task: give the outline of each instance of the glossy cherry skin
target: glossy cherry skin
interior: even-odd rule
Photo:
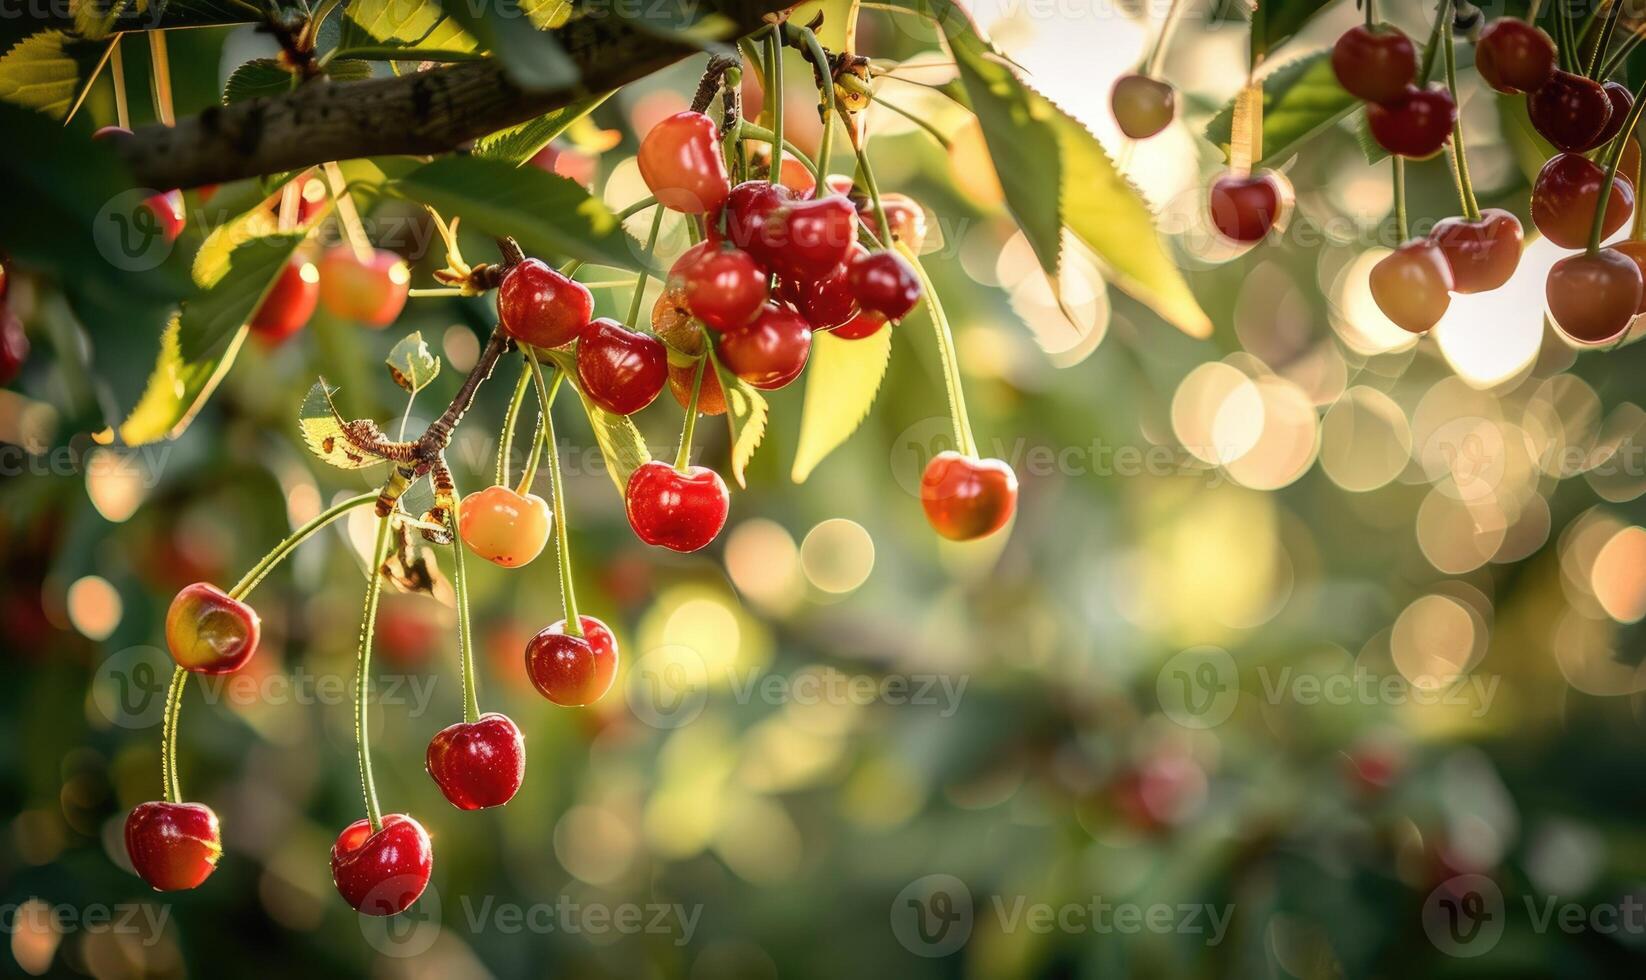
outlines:
[[[809,357],[811,342],[811,326],[800,314],[785,306],[769,302],[752,324],[742,330],[722,336],[719,351],[721,362],[738,377],[756,388],[776,390],[792,382],[803,370]]]
[[[319,273],[314,264],[295,258],[283,269],[253,315],[249,324],[252,334],[271,346],[282,342],[304,327],[313,315],[319,300]]]
[[[1006,524],[1015,511],[1018,489],[1015,472],[1004,461],[968,457],[952,451],[944,451],[933,457],[924,470],[920,490],[920,498],[929,522],[940,535],[951,540],[962,541],[977,539],[993,534]]]
[[[356,820],[337,837],[331,852],[331,866],[334,885],[351,907],[363,914],[382,916],[398,914],[411,906],[426,888],[432,869],[432,845],[426,832],[417,821],[405,814],[389,814],[382,817],[382,828],[374,834],[367,819]]]
[[[1500,287],[1512,276],[1520,260],[1523,232],[1519,220],[1503,209],[1482,208],[1480,221],[1471,222],[1462,217],[1447,218],[1436,223],[1429,236],[1444,253],[1452,271],[1453,291],[1459,293],[1479,293]]]
[[[1609,248],[1593,254],[1581,253],[1563,258],[1554,264],[1546,282],[1546,297],[1550,314],[1563,333],[1582,344],[1597,345],[1614,340],[1627,330],[1642,301],[1643,283],[1641,270],[1630,257]]]
[[[630,415],[648,406],[661,391],[667,379],[668,355],[664,344],[655,337],[631,330],[608,318],[600,318],[593,321],[588,331],[578,342],[576,357],[577,371],[583,392],[599,406],[616,415]]]
[[[850,266],[850,283],[859,306],[881,314],[890,320],[898,320],[905,316],[918,304],[921,294],[921,284],[917,274],[907,260],[897,253],[883,250],[855,259]]]
[[[1392,322],[1411,333],[1424,333],[1439,322],[1449,305],[1453,279],[1452,271],[1443,251],[1430,239],[1415,239],[1405,243],[1376,264],[1370,274],[1370,288],[1377,305]]]
[[[881,194],[881,203],[891,228],[893,241],[903,243],[915,256],[920,254],[927,235],[926,215],[920,205],[906,195],[893,192]],[[859,222],[879,235],[881,230],[871,200],[864,198],[858,205]]]
[[[848,260],[822,277],[810,283],[797,283],[791,280],[782,281],[782,294],[807,321],[814,330],[829,330],[847,323],[859,314],[860,308],[850,281],[851,265],[869,252],[860,245],[854,247]]]
[[[581,283],[565,275],[538,259],[528,258],[510,269],[499,286],[497,300],[499,317],[505,331],[517,340],[542,348],[557,348],[573,342],[588,330],[593,308],[593,294]]]
[[[426,768],[448,801],[459,809],[474,810],[505,804],[515,795],[523,781],[525,769],[525,745],[522,733],[512,720],[500,713],[486,713],[474,722],[458,722],[440,731],[431,740],[426,751]]]
[[[202,674],[225,674],[241,669],[256,651],[260,636],[260,620],[255,610],[208,583],[194,583],[181,590],[170,605],[165,624],[165,633],[168,647],[174,660],[185,669]]]
[[[1521,20],[1505,17],[1493,21],[1485,26],[1476,42],[1475,51],[1475,67],[1485,81],[1497,91],[1509,94],[1534,91],[1547,82],[1555,70],[1557,48],[1547,33]]]
[[[1263,240],[1288,209],[1292,198],[1290,182],[1274,171],[1262,170],[1243,177],[1229,172],[1217,178],[1210,187],[1208,197],[1208,212],[1214,225],[1226,238],[1239,243],[1254,243]]]
[[[350,246],[333,246],[322,257],[318,267],[320,303],[333,315],[356,321],[373,328],[381,328],[393,322],[403,309],[408,294],[410,278],[409,270],[400,256],[392,251],[375,249],[363,263]]]
[[[848,199],[837,195],[792,203],[776,213],[765,226],[766,241],[773,249],[767,264],[780,274],[803,282],[817,279],[845,261],[857,239],[857,209]]]
[[[625,505],[631,527],[643,542],[682,553],[696,552],[714,540],[725,525],[729,510],[729,493],[723,480],[714,470],[699,466],[690,466],[683,472],[665,462],[652,460],[637,468],[631,475],[625,491]]]
[[[663,206],[682,213],[701,214],[715,212],[726,202],[731,186],[714,121],[701,112],[683,111],[668,117],[655,125],[642,140],[637,155],[637,162],[644,181]]]
[[[1545,83],[1530,94],[1527,103],[1527,109],[1534,129],[1557,148],[1566,151],[1579,151],[1593,145],[1606,126],[1611,114],[1611,100],[1600,84],[1580,75],[1556,69]]]
[[[885,317],[872,311],[863,311],[846,323],[828,332],[834,336],[849,340],[863,339],[878,333],[888,322]]]
[[[128,856],[138,874],[152,887],[161,892],[192,889],[202,883],[214,871],[222,852],[221,838],[217,816],[203,803],[144,802],[133,809],[126,819],[124,833]]]
[[[1173,119],[1175,112],[1175,89],[1168,83],[1141,74],[1131,73],[1120,77],[1111,89],[1111,109],[1119,127],[1127,137],[1138,140],[1150,138],[1163,130]]]
[[[1344,89],[1356,97],[1371,103],[1386,103],[1400,97],[1415,78],[1417,62],[1414,46],[1404,33],[1392,27],[1374,29],[1358,24],[1344,33],[1334,45],[1331,60],[1334,73]]]
[[[698,397],[697,408],[700,414],[708,416],[724,415],[727,409],[723,390],[715,370],[710,365],[704,372]],[[677,365],[671,362],[668,368],[668,382],[671,393],[683,409],[689,407],[693,387],[697,372],[697,364]]]
[[[751,321],[768,299],[768,272],[748,251],[730,246],[718,246],[682,256],[671,271],[671,280],[679,280],[686,306],[692,315],[714,329],[724,332],[739,329]]]
[[[1388,152],[1411,158],[1426,158],[1439,152],[1449,137],[1457,117],[1457,107],[1448,90],[1438,83],[1425,87],[1407,86],[1401,94],[1387,102],[1369,104],[1367,108],[1368,127],[1375,140]]]
[[[730,191],[724,213],[726,235],[735,245],[748,251],[760,262],[767,265],[780,248],[775,228],[767,229],[781,209],[796,200],[796,195],[784,185],[752,180],[740,183]]]
[[[1606,123],[1599,134],[1586,149],[1591,150],[1611,142],[1621,130],[1622,126],[1633,106],[1633,97],[1629,90],[1620,83],[1608,80],[1602,87],[1608,99],[1610,110]]]
[[[608,627],[595,617],[581,616],[582,638],[566,634],[566,620],[558,621],[543,629],[528,642],[525,655],[527,675],[541,695],[558,705],[572,707],[587,705],[599,700],[610,688],[615,677],[619,656],[616,643]]]
[[[1584,248],[1589,241],[1595,210],[1605,178],[1605,170],[1579,153],[1561,153],[1545,163],[1534,182],[1531,200],[1531,217],[1539,232],[1555,244],[1567,249]],[[1630,216],[1634,202],[1634,190],[1631,182],[1620,172],[1611,189],[1602,228],[1603,240],[1618,230]]]
[[[1637,267],[1642,271],[1643,277],[1646,277],[1646,241],[1634,240],[1628,240],[1611,247],[1611,250],[1623,255],[1635,263]],[[1646,313],[1646,289],[1643,289],[1642,298],[1636,309],[1636,313]]]
[[[28,357],[30,346],[25,330],[19,318],[0,299],[0,385],[8,384],[17,377]]]
[[[552,513],[543,498],[531,493],[523,495],[506,486],[495,485],[465,496],[458,506],[458,534],[472,552],[488,561],[506,568],[520,567],[537,558],[545,547],[552,524]]]

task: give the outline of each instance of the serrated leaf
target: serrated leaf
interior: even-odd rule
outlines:
[[[575,355],[566,350],[540,350],[536,351],[540,359],[552,364],[564,374],[566,383],[577,392],[605,461],[606,469],[621,496],[625,491],[628,481],[634,470],[652,459],[644,438],[628,417],[612,414],[590,400],[583,391],[576,372]]]
[[[814,334],[809,359],[799,438],[791,474],[793,482],[802,484],[829,453],[846,442],[868,415],[889,364],[893,328],[886,326],[867,338],[843,339],[827,332]]]
[[[346,470],[364,469],[385,462],[384,458],[361,444],[350,435],[349,427],[335,407],[331,396],[335,390],[322,379],[311,386],[301,406],[298,422],[299,431],[305,445],[319,459],[333,466]]]
[[[1257,64],[1300,31],[1308,21],[1332,4],[1332,0],[1255,0],[1250,38],[1251,63]]]
[[[710,361],[722,388],[727,409],[725,413],[730,432],[731,442],[730,470],[739,487],[746,487],[745,468],[763,439],[768,419],[768,406],[762,395],[735,374],[725,368],[710,351]]]
[[[236,246],[248,240],[275,234],[278,230],[278,223],[274,214],[259,202],[256,206],[232,219],[215,226],[202,242],[195,256],[191,272],[195,284],[205,289],[219,281],[228,272],[230,257]]]
[[[407,49],[407,58],[419,58],[414,49],[442,49],[473,52],[476,40],[455,21],[449,18],[436,0],[357,0],[347,5],[339,40],[339,49],[345,56],[353,48],[368,46]]]
[[[167,438],[176,438],[187,427],[227,373],[244,340],[246,329],[239,330],[220,345],[191,359],[183,357],[179,346],[180,318],[174,315],[162,333],[160,355],[143,393],[130,413],[117,429],[122,444],[136,446]]]
[[[237,67],[225,84],[222,100],[225,105],[256,98],[283,95],[293,90],[294,75],[273,59],[254,59]],[[335,58],[326,65],[325,74],[331,81],[355,81],[371,77],[372,69],[368,62],[356,59]]]
[[[260,7],[238,0],[71,0],[71,8],[76,34],[89,39],[103,39],[114,33],[214,26],[253,22],[261,19]]]
[[[500,61],[510,80],[528,91],[542,91],[572,86],[579,80],[580,72],[555,35],[540,29],[530,22],[523,3],[518,0],[496,0],[478,5],[469,0],[441,0],[440,5],[447,15]],[[539,18],[546,15],[542,4],[533,4],[532,9],[539,11]]]
[[[0,99],[48,114],[60,120],[65,117],[108,54],[112,41],[94,42],[72,37],[62,32],[49,30],[39,32],[21,40],[0,57]]]
[[[240,241],[232,250],[215,278],[201,281],[204,291],[184,303],[180,321],[179,345],[184,360],[195,360],[218,346],[246,323],[287,263],[296,247],[307,236],[305,229]]]
[[[1308,140],[1330,129],[1361,106],[1361,102],[1341,87],[1331,66],[1330,51],[1322,51],[1285,64],[1264,76],[1261,81],[1263,96],[1263,159],[1256,162],[1255,166],[1271,166],[1291,156]],[[1235,104],[1232,99],[1207,124],[1205,137],[1229,156]]]
[[[431,351],[418,330],[408,335],[395,344],[385,360],[396,385],[414,395],[438,376],[442,365],[441,359]]]
[[[586,97],[532,120],[485,136],[476,141],[473,154],[478,157],[503,161],[518,166],[528,161],[545,146],[591,112],[614,93],[608,92]]]

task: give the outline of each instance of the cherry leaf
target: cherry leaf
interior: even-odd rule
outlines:
[[[438,356],[431,352],[419,330],[408,335],[395,344],[386,359],[386,363],[396,384],[411,394],[415,394],[435,379],[440,373],[442,362]]]
[[[80,102],[111,50],[111,42],[88,41],[72,37],[60,31],[42,31],[21,40],[0,57],[0,99],[62,119]]]
[[[160,354],[143,393],[117,431],[122,444],[134,446],[178,436],[189,424],[226,374],[244,340],[244,331],[237,332],[223,345],[191,358],[182,356],[179,343],[180,317],[174,314],[162,333]]]
[[[476,141],[473,152],[475,156],[506,161],[518,166],[527,162],[541,149],[595,109],[614,93],[608,92],[589,96],[524,123],[490,134]]]
[[[1266,74],[1261,80],[1263,96],[1263,159],[1256,161],[1255,166],[1273,166],[1295,154],[1307,141],[1333,128],[1360,107],[1361,102],[1341,87],[1331,66],[1330,51],[1326,50],[1287,63]],[[1227,159],[1231,147],[1235,103],[1232,99],[1207,124],[1205,134],[1207,139],[1222,149]]]
[[[474,52],[477,42],[458,22],[448,17],[436,0],[356,0],[346,5],[339,41],[338,57],[360,56],[356,49],[401,49],[408,60],[422,59],[428,49],[456,52]]]
[[[814,333],[809,361],[799,437],[791,477],[794,483],[803,483],[828,454],[846,442],[867,416],[884,378],[890,357],[893,328],[888,325],[869,337],[858,339],[842,339],[828,332]]]
[[[315,456],[329,464],[345,470],[365,469],[386,461],[383,457],[365,446],[356,436],[358,427],[371,426],[370,422],[350,423],[344,421],[331,399],[334,390],[322,379],[311,386],[300,409],[298,428],[304,443]]]
[[[746,487],[745,468],[763,439],[768,419],[768,406],[762,394],[723,366],[711,351],[709,356],[722,388],[727,408],[726,417],[730,431],[731,443],[730,470],[739,487]]]
[[[606,469],[621,496],[625,493],[628,481],[634,470],[652,459],[643,436],[628,417],[610,413],[589,399],[582,389],[577,374],[574,355],[568,350],[537,350],[539,358],[550,362],[565,375],[565,382],[577,392],[604,460]]]

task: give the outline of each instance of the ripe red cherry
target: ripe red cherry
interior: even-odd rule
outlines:
[[[731,187],[715,123],[704,113],[683,110],[655,124],[642,141],[636,158],[644,182],[663,206],[682,213],[699,214],[715,212],[726,202]]]
[[[432,845],[426,832],[417,821],[405,814],[383,815],[381,829],[373,833],[368,819],[356,820],[337,837],[331,852],[331,866],[334,885],[351,907],[364,914],[383,916],[398,914],[412,905],[426,888],[432,869]]]
[[[579,338],[588,330],[593,308],[593,294],[581,283],[559,272],[538,259],[528,258],[511,268],[499,286],[497,301],[500,320],[506,332],[517,340],[542,348],[561,347]]]
[[[160,802],[140,803],[127,817],[124,830],[127,853],[137,873],[157,891],[187,890],[198,886],[213,872],[222,852],[221,837],[217,818],[212,810],[203,804]]]
[[[1289,181],[1275,171],[1263,170],[1244,176],[1228,173],[1217,178],[1210,187],[1208,198],[1209,215],[1216,228],[1226,237],[1236,242],[1251,243],[1261,241],[1281,218],[1289,207],[1292,197]]]
[[[537,558],[546,545],[552,522],[552,515],[547,503],[535,493],[521,494],[506,486],[494,485],[468,495],[461,500],[458,510],[458,533],[470,550],[486,560],[506,568],[519,567]]]
[[[320,301],[330,313],[342,318],[354,320],[373,328],[383,327],[394,321],[403,309],[409,289],[410,275],[405,262],[393,251],[377,249],[363,262],[349,246],[341,245],[328,249],[318,265]]]
[[[781,209],[796,199],[794,193],[784,185],[752,180],[738,184],[730,192],[725,209],[726,235],[735,245],[748,251],[765,265],[778,249],[779,245],[768,232],[767,226]]]
[[[749,252],[733,247],[715,247],[696,251],[700,244],[681,258],[671,270],[671,280],[677,280],[681,285],[686,306],[692,315],[714,329],[724,331],[739,329],[753,319],[768,298],[768,272]]]
[[[1556,46],[1547,33],[1521,20],[1505,17],[1493,21],[1482,30],[1475,47],[1475,67],[1485,81],[1497,91],[1509,94],[1534,91],[1547,82],[1555,69]]]
[[[307,261],[295,259],[283,269],[251,318],[250,329],[253,334],[270,346],[279,344],[301,329],[313,315],[319,299],[319,275],[315,266]]]
[[[783,387],[799,376],[808,361],[811,344],[811,326],[801,315],[786,307],[770,302],[752,324],[742,330],[722,336],[719,351],[722,363],[742,380],[757,388],[775,390]]]
[[[632,473],[625,490],[625,504],[630,524],[638,537],[647,544],[664,547],[680,553],[695,552],[713,541],[725,524],[729,510],[729,492],[719,474],[705,467],[691,466],[682,471],[662,461],[654,460],[641,465]]]
[[[613,414],[630,415],[648,406],[662,390],[667,378],[668,354],[662,342],[655,337],[631,330],[608,318],[599,318],[592,322],[588,331],[578,342],[576,354],[577,371],[584,393],[594,402]]]
[[[885,317],[872,311],[863,311],[846,323],[830,331],[833,336],[849,340],[862,339],[873,335],[887,324]]]
[[[30,345],[25,331],[20,319],[0,300],[0,385],[8,384],[17,377],[29,354]]]
[[[1426,158],[1439,152],[1449,137],[1457,117],[1457,107],[1448,90],[1438,83],[1422,88],[1408,86],[1396,97],[1385,103],[1367,105],[1367,120],[1370,131],[1378,143],[1389,152],[1412,158]]]
[[[850,283],[851,266],[856,260],[870,253],[860,245],[854,245],[847,261],[817,280],[807,283],[783,280],[780,287],[780,295],[800,312],[814,330],[826,330],[840,326],[859,314],[859,304]]]
[[[607,625],[594,617],[580,616],[583,637],[570,636],[565,630],[566,622],[561,620],[543,629],[528,642],[525,656],[528,676],[540,694],[554,703],[569,707],[583,706],[597,701],[609,690],[615,676],[618,660],[617,644]]]
[[[723,391],[715,371],[710,367],[704,372],[698,397],[697,409],[700,414],[708,416],[723,415],[727,409]],[[696,364],[680,365],[670,363],[668,381],[670,391],[683,409],[689,406],[697,369]]]
[[[1018,488],[1014,471],[1004,461],[968,457],[952,451],[944,451],[933,457],[924,470],[920,490],[921,501],[929,522],[940,535],[951,540],[962,541],[977,539],[994,533],[1006,524],[1015,510]]]
[[[1587,149],[1591,150],[1611,142],[1620,131],[1633,105],[1633,95],[1620,82],[1608,81],[1602,87],[1607,96],[1610,107],[1610,111],[1606,122],[1601,131]]]
[[[1371,103],[1386,103],[1400,97],[1416,75],[1417,61],[1413,44],[1403,32],[1391,27],[1372,28],[1358,24],[1344,33],[1334,45],[1331,61],[1335,75],[1344,89],[1356,97]]]
[[[1546,162],[1535,179],[1531,200],[1531,215],[1535,226],[1546,238],[1563,248],[1574,249],[1587,246],[1601,188],[1605,182],[1605,170],[1578,153],[1567,152],[1556,155]],[[1634,202],[1634,188],[1620,171],[1612,186],[1603,223],[1603,239],[1617,231],[1630,216]]]
[[[1626,331],[1642,301],[1643,283],[1641,270],[1631,258],[1607,247],[1594,254],[1581,253],[1563,258],[1554,264],[1546,282],[1546,297],[1550,313],[1561,331],[1580,343],[1594,345],[1612,341]]]
[[[505,804],[515,795],[522,783],[525,769],[525,748],[523,734],[511,719],[499,713],[486,713],[474,722],[459,722],[441,730],[430,740],[426,755],[426,768],[447,799],[459,809],[472,810]]]
[[[1545,83],[1529,95],[1526,108],[1536,131],[1560,150],[1579,151],[1593,145],[1611,117],[1611,102],[1602,85],[1584,76],[1556,69]]]
[[[898,320],[907,315],[920,300],[921,284],[916,272],[904,258],[896,253],[882,250],[856,259],[850,264],[850,280],[852,289],[860,306],[881,314],[890,320]]]
[[[208,583],[194,583],[181,590],[170,605],[165,624],[165,634],[169,650],[177,663],[190,671],[207,674],[224,674],[239,670],[255,652],[260,636],[260,620],[255,610]]]
[[[1480,220],[1472,222],[1462,217],[1447,218],[1436,223],[1429,236],[1444,253],[1452,272],[1453,290],[1458,293],[1477,293],[1491,290],[1503,285],[1513,274],[1520,260],[1523,232],[1518,218],[1501,209],[1482,209]]]
[[[857,210],[846,197],[831,196],[792,203],[774,214],[764,228],[764,240],[773,250],[768,259],[769,266],[781,274],[802,281],[816,280],[846,260],[857,239]]]
[[[186,224],[184,203],[180,190],[173,189],[148,196],[144,202],[145,207],[153,216],[157,224],[157,229],[167,243],[172,243],[179,237]],[[131,130],[117,125],[103,126],[92,133],[91,139],[99,141],[108,140],[119,142],[129,139],[133,134]],[[150,229],[140,229],[146,233]]]
[[[1646,278],[1646,241],[1634,240],[1628,240],[1612,246],[1612,250],[1621,254],[1633,261]],[[1636,309],[1636,313],[1646,313],[1646,289],[1643,289],[1642,298]]]
[[[893,192],[881,194],[881,203],[891,229],[893,241],[905,244],[913,254],[920,255],[927,234],[926,215],[920,205],[904,194]],[[879,235],[881,230],[871,200],[865,198],[858,205],[859,222]]]
[[[1131,73],[1120,77],[1111,89],[1111,109],[1122,132],[1131,139],[1146,139],[1159,133],[1172,121],[1175,111],[1175,90],[1170,84],[1141,74]]]
[[[1439,322],[1449,305],[1453,279],[1451,268],[1439,246],[1429,239],[1414,239],[1405,243],[1376,264],[1370,274],[1370,289],[1378,306],[1392,322],[1411,333],[1423,333]]]

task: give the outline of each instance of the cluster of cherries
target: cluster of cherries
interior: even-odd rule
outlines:
[[[303,328],[320,305],[333,315],[376,329],[382,329],[397,319],[406,301],[411,280],[405,260],[391,250],[375,248],[359,253],[347,244],[329,247],[320,257],[318,264],[301,257],[294,257],[279,274],[249,321],[251,334],[268,347],[278,346]]]

